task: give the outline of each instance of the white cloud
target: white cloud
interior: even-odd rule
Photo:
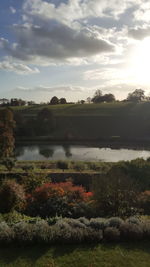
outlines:
[[[23,7],[25,12],[31,16],[31,15],[36,16],[38,16],[44,19],[54,19],[61,22],[66,24],[71,23],[74,21],[81,20],[90,17],[111,17],[115,19],[116,19],[128,8],[139,3],[141,3],[141,0],[126,0],[122,1],[116,0],[111,0],[111,5],[109,0],[68,0],[67,3],[62,2],[56,7],[54,3],[50,3],[46,1],[42,0],[26,0]]]
[[[135,38],[133,39],[141,40],[149,36],[150,36],[150,26],[145,25],[141,27],[137,27],[129,29],[128,33],[130,37]]]
[[[142,0],[144,1],[141,1],[141,3],[138,8],[134,13],[134,19],[138,21],[150,22],[150,5],[149,1],[145,0],[147,1]]]
[[[29,88],[21,87],[21,86],[16,88],[15,90],[14,88],[15,92],[17,90],[19,92],[27,92],[25,93],[32,92],[42,92],[46,93],[61,92],[80,92],[84,91],[84,88],[79,86],[70,86],[72,85],[64,86],[58,86],[54,87],[48,86],[50,87],[41,85],[33,88]]]
[[[16,9],[14,7],[10,6],[10,10],[12,14],[15,14],[16,13]]]
[[[16,72],[14,73],[25,75],[30,74],[39,73],[39,70],[36,68],[31,68],[28,66],[21,63],[16,63],[7,61],[4,61],[0,62],[0,69],[12,72]]]
[[[114,51],[115,47],[113,44],[105,40],[95,36],[95,34],[89,31],[84,29],[79,31],[71,28],[63,24],[58,24],[53,25],[52,21],[48,28],[47,25],[39,26],[30,24],[18,25],[14,25],[14,30],[17,38],[17,42],[11,45],[9,45],[7,40],[1,39],[1,46],[12,56],[18,58],[22,60],[34,62],[39,58],[43,58],[47,62],[49,58],[49,63],[57,63],[62,62],[68,59],[74,58],[84,58],[92,56],[101,53],[109,53]]]

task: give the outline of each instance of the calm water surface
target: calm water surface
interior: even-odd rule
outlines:
[[[126,149],[128,148],[124,149],[101,148],[89,146],[73,145],[29,145],[25,146],[18,146],[16,149],[16,155],[18,160],[64,160],[66,159],[78,161],[95,161],[116,162],[122,160],[131,160],[137,158],[142,158],[146,159],[146,158],[150,157],[150,151],[146,150]]]

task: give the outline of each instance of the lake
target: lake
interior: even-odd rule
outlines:
[[[138,158],[142,158],[147,159],[150,155],[150,150],[138,149],[134,149],[122,148],[116,149],[103,147],[103,148],[99,147],[76,145],[51,145],[43,144],[41,145],[31,145],[17,146],[16,151],[16,156],[18,160],[63,160],[86,161],[95,161],[112,162],[116,162],[122,160],[126,161]]]

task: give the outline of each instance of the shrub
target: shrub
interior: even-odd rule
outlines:
[[[34,219],[32,218],[27,216],[16,211],[12,211],[12,212],[4,214],[3,215],[1,219],[2,220],[6,222],[11,225],[12,224],[17,223],[23,221],[30,222],[30,220]]]
[[[78,222],[79,221],[84,224],[84,225],[89,226],[90,222],[87,218],[83,217],[79,217],[81,218],[78,218]]]
[[[46,220],[48,224],[49,225],[53,225],[59,220],[63,218],[61,217],[56,216],[54,217],[50,217],[46,219]]]
[[[48,178],[46,174],[39,174],[41,173],[36,174],[32,172],[30,173],[25,177],[22,177],[20,182],[24,187],[26,192],[30,194],[30,193],[38,187],[42,186],[42,185],[51,181],[50,178]]]
[[[80,162],[77,162],[73,164],[73,168],[77,171],[81,172],[81,171],[85,170],[86,167],[85,167],[84,163]]]
[[[56,183],[48,183],[36,188],[32,193],[33,194],[28,195],[27,203],[28,203],[27,207],[27,211],[30,215],[35,216],[48,217],[56,216],[56,215],[65,217],[66,216],[77,216],[79,217],[84,215],[84,211],[83,207],[81,207],[83,202],[86,201],[87,203],[87,196],[83,187],[79,186],[74,186],[69,180],[68,182]]]
[[[143,236],[143,229],[141,225],[134,224],[126,222],[125,222],[123,223],[122,223],[119,229],[120,229],[121,235],[122,238],[128,240],[141,240]]]
[[[140,206],[144,213],[145,214],[150,215],[150,191],[147,190],[147,191],[141,193],[139,197]]]
[[[150,237],[150,222],[144,222],[146,223],[142,223],[143,234],[145,238],[149,239]]]
[[[106,228],[107,224],[107,220],[102,218],[92,218],[90,221],[90,222],[89,226],[94,229],[97,230],[102,230]]]
[[[15,166],[16,160],[13,158],[5,158],[2,160],[2,164],[6,167],[8,171],[11,171]]]
[[[103,238],[103,231],[101,230],[95,231],[94,229],[88,228],[85,230],[84,231],[84,241],[87,242],[92,243],[90,242],[96,243],[101,242]]]
[[[105,240],[110,241],[118,241],[120,238],[120,233],[119,229],[118,229],[114,227],[106,227],[104,230],[104,236]]]
[[[112,227],[119,228],[120,226],[123,222],[123,220],[121,218],[117,217],[113,217],[109,219],[108,220],[107,222],[109,227]]]
[[[41,242],[44,243],[49,243],[47,242],[51,239],[50,236],[50,228],[47,222],[48,221],[42,220],[40,220],[36,222],[33,227],[34,234],[36,238],[36,242],[37,240],[40,244]]]
[[[23,187],[17,183],[13,180],[8,180],[4,181],[1,187],[0,192],[0,212],[5,213],[9,212],[15,209],[20,210],[21,210],[24,208],[25,200],[25,195]]]
[[[35,234],[33,230],[33,225],[26,222],[23,222],[23,221],[13,225],[13,227],[12,227],[15,234],[15,238],[17,242],[21,244],[28,243],[32,243],[34,240]]]
[[[130,178],[126,175],[124,173],[121,169],[115,166],[114,166],[106,173],[108,174],[102,174],[93,178],[93,198],[95,201],[95,208],[99,216],[112,216],[130,216],[136,214],[138,211],[138,193],[135,186]]]
[[[130,217],[125,221],[132,224],[134,224],[139,225],[141,222],[137,217]]]
[[[62,169],[64,172],[64,170],[69,168],[69,163],[66,161],[58,161],[57,164],[57,168]]]
[[[24,165],[23,167],[22,165],[22,170],[26,171],[24,172],[29,172],[33,171],[35,166],[33,165]]]
[[[6,243],[7,244],[11,242],[12,240],[13,242],[14,237],[14,233],[13,229],[12,229],[8,226],[6,222],[1,222],[0,225],[0,244],[2,244],[2,245]]]
[[[86,225],[77,219],[72,219],[68,218],[70,219],[66,219],[67,224],[73,228],[79,228],[86,229]]]

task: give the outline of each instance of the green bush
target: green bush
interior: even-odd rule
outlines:
[[[85,164],[81,162],[75,162],[73,165],[73,169],[75,169],[75,170],[80,172],[85,170],[86,168]]]
[[[119,229],[118,229],[114,227],[106,227],[104,230],[104,239],[108,241],[119,241],[120,239],[120,233]]]
[[[15,234],[15,239],[18,243],[22,244],[31,243],[34,241],[35,236],[35,232],[33,231],[34,229],[32,224],[22,221],[23,222],[20,222],[16,224],[14,224],[14,226],[12,228]]]
[[[89,220],[91,221],[90,222],[89,226],[94,229],[97,230],[102,230],[106,228],[108,224],[107,225],[107,220],[102,218],[93,218]]]
[[[119,227],[121,234],[121,238],[122,236],[123,240],[131,240],[133,241],[140,240],[142,239],[144,234],[143,231],[142,225],[133,224],[131,223],[125,222],[121,224],[120,229]]]
[[[0,189],[0,212],[3,213],[7,213],[15,209],[17,210],[21,210],[24,208],[25,200],[25,194],[23,186],[17,183],[13,180],[7,180],[3,182]]]
[[[26,172],[30,172],[34,170],[35,166],[33,165],[24,165],[23,167],[22,165],[22,170]]]
[[[6,222],[1,222],[0,225],[0,244],[7,244],[13,241],[14,239],[15,234],[12,228],[8,226]]]
[[[117,217],[111,217],[113,218],[109,218],[107,222],[109,227],[114,227],[119,228],[120,226],[123,222],[123,220],[121,218]]]
[[[36,222],[33,227],[34,234],[36,238],[36,241],[40,243],[47,243],[51,240],[50,235],[51,237],[50,232],[50,227],[47,222],[48,221],[42,220],[40,220]]]
[[[20,182],[24,187],[26,192],[30,194],[34,189],[35,191],[35,188],[39,187],[46,183],[51,181],[50,178],[48,178],[46,174],[39,174],[41,173],[36,174],[33,172],[29,173],[26,177],[22,177],[20,181]]]
[[[134,224],[138,225],[142,222],[138,219],[140,218],[134,217],[130,217],[125,221],[132,224]]]
[[[150,221],[148,222],[144,222],[142,225],[143,230],[143,234],[146,239],[150,239]]]
[[[67,169],[69,169],[69,163],[66,161],[61,161],[61,160],[57,162],[57,168],[64,170],[63,171]]]

